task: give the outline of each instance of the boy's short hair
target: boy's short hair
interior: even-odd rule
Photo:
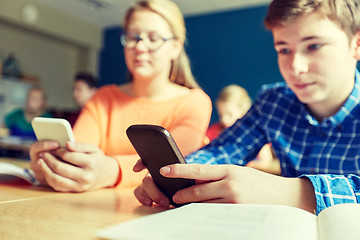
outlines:
[[[331,20],[336,24],[345,32],[350,40],[356,32],[360,31],[360,0],[273,0],[269,6],[267,15],[265,19],[265,25],[267,29],[271,30],[277,27],[285,26],[301,16],[315,12],[319,13]]]
[[[85,82],[89,87],[90,88],[97,88],[97,81],[96,77],[91,74],[92,73],[84,72],[79,72],[75,75],[74,82],[79,81],[81,81],[80,80]]]

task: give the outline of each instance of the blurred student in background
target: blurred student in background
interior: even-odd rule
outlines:
[[[94,95],[97,90],[97,80],[95,76],[90,73],[86,72],[78,72],[75,76],[74,80],[73,89],[73,97],[78,109],[75,110],[77,111],[66,113],[64,117],[65,118],[70,122],[71,126],[75,126],[74,125],[82,109],[87,101]]]
[[[130,76],[130,81],[119,86],[109,85],[100,88],[95,94],[85,105],[74,127],[75,144],[68,143],[67,149],[61,148],[55,141],[43,141],[34,143],[30,148],[31,166],[36,178],[43,184],[48,185],[58,191],[69,192],[81,192],[100,188],[116,186],[132,186],[140,184],[145,174],[138,174],[133,172],[133,166],[139,158],[126,136],[126,130],[130,125],[139,123],[161,125],[169,130],[184,155],[191,153],[203,145],[203,141],[211,114],[211,100],[199,87],[192,75],[188,58],[183,47],[186,36],[186,31],[183,17],[178,6],[168,0],[146,0],[136,2],[127,12],[124,23],[125,31],[121,37],[121,42],[124,47],[125,60]]]
[[[241,118],[251,107],[251,99],[248,94],[246,90],[240,86],[233,84],[225,87],[220,91],[219,95],[216,100],[216,109],[218,113],[219,122],[212,124],[208,129],[206,134],[210,141],[218,137],[224,129],[229,127],[233,125],[237,119]]]
[[[85,104],[95,93],[97,89],[97,81],[96,77],[89,73],[85,72],[78,72],[75,77],[74,81],[73,90],[73,97],[76,104],[81,108],[85,105]]]
[[[243,117],[247,112],[250,108],[252,103],[251,99],[248,94],[247,90],[240,86],[235,84],[231,84],[223,88],[220,92],[218,97],[216,101],[216,109],[218,113],[219,118],[219,122],[212,124],[207,131],[207,138],[211,141],[218,137],[225,129],[233,125],[238,119]],[[267,172],[276,174],[280,175],[280,168],[278,159],[275,157],[271,148],[271,144],[270,143],[263,146],[263,147],[259,152],[255,160],[249,162],[247,165],[248,166]]]
[[[9,129],[10,136],[18,136],[25,139],[30,140],[36,140],[36,137],[31,125],[31,120],[35,117],[41,116],[42,117],[53,117],[46,109],[47,105],[47,96],[43,88],[38,85],[33,85],[28,91],[26,100],[25,107],[21,109],[17,109],[10,113],[5,116],[5,127]]]

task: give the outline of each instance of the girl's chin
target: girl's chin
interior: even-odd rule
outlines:
[[[133,78],[146,79],[151,79],[152,77],[152,75],[151,74],[147,74],[142,72],[138,73],[140,72],[134,72],[136,73],[132,73]]]
[[[145,70],[146,69],[136,68],[138,69],[134,69],[132,72],[133,75],[136,76],[134,75],[139,76],[145,76],[143,77],[148,76],[150,75],[149,71]]]

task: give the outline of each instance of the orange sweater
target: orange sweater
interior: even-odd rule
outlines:
[[[91,100],[86,104],[74,126],[75,141],[95,144],[107,155],[114,157],[118,161],[120,168],[120,186],[126,187],[140,184],[145,173],[141,174],[132,172],[133,166],[139,158],[132,146],[126,135],[126,129],[133,124],[148,124],[161,125],[170,131],[180,149],[184,155],[188,154],[196,150],[202,146],[206,131],[210,120],[211,112],[211,100],[201,89],[192,89],[189,94],[164,101],[154,101],[130,97],[122,92],[117,85],[110,85],[100,88]]]

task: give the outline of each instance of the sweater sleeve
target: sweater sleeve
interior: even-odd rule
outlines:
[[[76,141],[90,143],[100,147],[104,151],[103,147],[107,144],[106,140],[102,137],[104,129],[108,128],[106,125],[108,122],[109,115],[108,113],[109,105],[109,101],[106,95],[107,92],[103,90],[99,90],[96,94],[92,99],[87,102],[81,111],[78,118],[75,123],[73,129]]]
[[[323,210],[333,205],[345,203],[360,203],[360,177],[356,175],[351,174],[347,175],[340,175],[325,174],[321,175],[305,175],[299,176],[308,178],[312,183],[314,188],[316,199],[316,214],[319,214]]]
[[[106,127],[101,125],[96,119],[98,114],[94,114],[95,103],[90,101],[88,105],[84,108],[75,124],[74,129],[75,139],[80,142],[85,142],[93,144],[101,148],[105,154],[113,158],[117,161],[119,169],[119,175],[115,185],[117,187],[124,188],[138,186],[141,182],[147,171],[144,171],[140,173],[135,173],[132,168],[139,159],[139,157],[136,153],[134,154],[119,154],[111,155],[106,152],[106,143],[108,139],[103,138],[101,132],[101,128]]]
[[[170,126],[168,130],[170,131],[182,153],[186,155],[202,147],[204,143],[206,135],[206,131],[209,125],[212,110],[212,106],[210,98],[201,90],[196,89],[192,94],[192,96],[183,101],[181,105],[174,111],[172,116],[174,120],[172,126]]]
[[[100,142],[100,127],[94,118],[95,118],[88,109],[83,109],[80,114],[73,128],[73,130],[76,141],[90,143],[99,146]]]

